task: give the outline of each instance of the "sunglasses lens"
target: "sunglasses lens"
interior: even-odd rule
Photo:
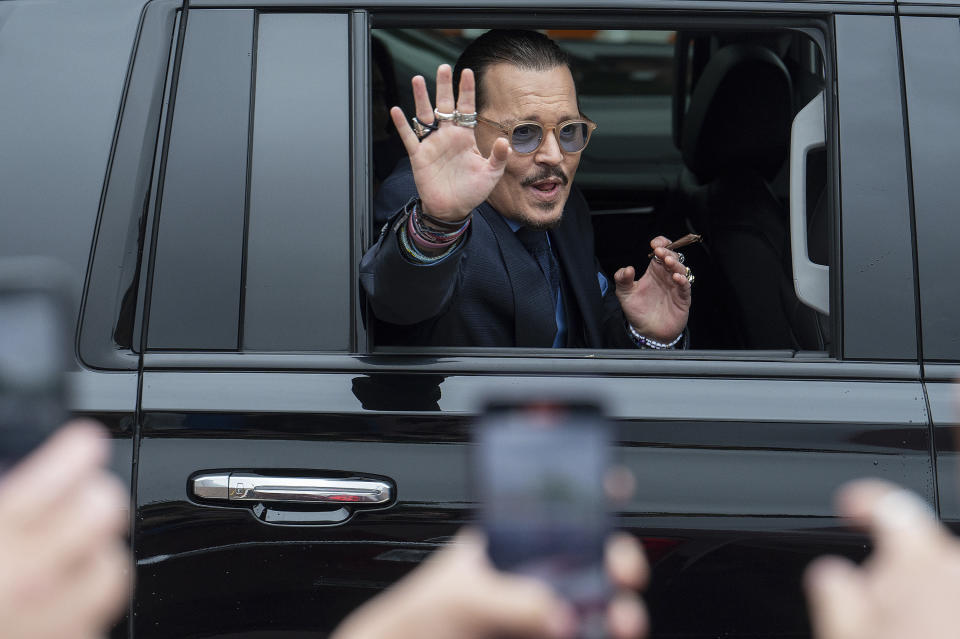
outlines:
[[[567,152],[580,152],[586,145],[589,131],[586,123],[580,122],[576,122],[567,124],[558,130],[558,139],[560,147]]]
[[[511,138],[511,145],[516,152],[523,153],[529,153],[534,151],[539,146],[543,133],[542,127],[532,124],[522,124],[514,127]]]

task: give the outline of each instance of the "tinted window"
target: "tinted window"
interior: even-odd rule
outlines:
[[[906,17],[901,19],[905,76],[906,80],[917,236],[917,245],[924,359],[960,361],[960,340],[957,336],[960,323],[960,298],[956,294],[956,274],[960,268],[960,255],[956,248],[956,235],[959,229],[956,212],[956,168],[960,162],[960,130],[955,124],[960,104],[960,22],[955,18],[936,18]]]
[[[148,343],[153,349],[252,350],[344,350],[349,347],[350,253],[348,46],[346,16],[321,14],[258,14],[251,10],[193,10],[189,16],[174,109],[161,206]]]
[[[173,348],[230,350],[238,347],[238,312],[241,294],[242,256],[247,174],[247,156],[254,12],[250,10],[191,11],[187,25],[173,117],[162,198],[152,293],[148,343],[151,348]]]

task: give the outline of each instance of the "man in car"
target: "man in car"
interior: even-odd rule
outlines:
[[[377,321],[379,343],[439,346],[637,348],[672,348],[682,340],[690,306],[692,275],[662,236],[651,241],[654,259],[638,281],[633,265],[618,270],[611,288],[593,253],[593,239],[587,203],[573,184],[581,153],[596,125],[581,114],[568,56],[548,37],[533,31],[491,30],[470,44],[459,58],[455,73],[445,64],[437,70],[436,109],[432,107],[423,77],[412,79],[417,116],[408,122],[400,107],[390,111],[409,157],[381,186],[375,217],[392,217],[361,262],[361,281]],[[459,95],[454,98],[454,75],[458,78]]]

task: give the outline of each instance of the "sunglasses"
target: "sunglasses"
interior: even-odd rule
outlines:
[[[597,128],[597,124],[588,119],[577,119],[564,121],[548,127],[534,121],[521,121],[508,126],[477,115],[477,121],[498,130],[509,140],[511,146],[515,152],[525,155],[535,153],[543,143],[545,130],[554,130],[559,147],[564,153],[576,153],[582,151],[586,146],[593,131]]]

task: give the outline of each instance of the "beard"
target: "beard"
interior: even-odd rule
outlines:
[[[556,209],[560,209],[555,217],[548,219],[535,218],[521,211],[516,219],[530,229],[546,231],[557,227],[561,223],[566,201],[568,196],[564,196],[555,202],[538,202],[533,205],[545,212]],[[544,167],[535,174],[524,178],[521,182],[521,186],[528,187],[536,183],[552,177],[559,179],[561,188],[565,188],[569,184],[569,179],[563,169],[558,166]]]

